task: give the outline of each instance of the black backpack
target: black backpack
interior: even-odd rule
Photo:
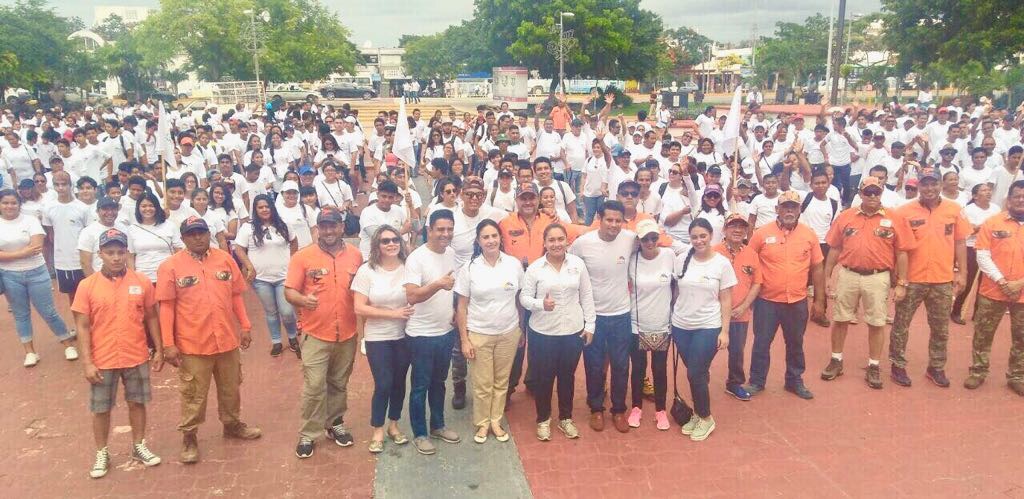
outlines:
[[[811,202],[814,198],[813,193],[808,193],[804,199],[801,206],[801,214],[805,211]],[[827,198],[830,202],[832,209],[832,215],[831,219],[835,220],[838,209],[838,202],[831,198]]]

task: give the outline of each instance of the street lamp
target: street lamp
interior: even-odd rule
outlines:
[[[558,50],[559,64],[559,84],[562,88],[561,92],[563,96],[567,93],[564,84],[564,59],[565,47],[564,24],[564,18],[567,17],[572,18],[575,14],[572,12],[559,12],[559,46]]]
[[[257,18],[267,24],[270,19],[269,11],[264,10],[257,15],[254,9],[247,9],[242,12],[250,16],[250,22],[251,40],[249,40],[249,48],[253,53],[254,71],[255,79],[257,83],[260,102],[262,106],[264,99],[264,87],[260,80],[259,52],[260,46],[259,32],[256,22]]]

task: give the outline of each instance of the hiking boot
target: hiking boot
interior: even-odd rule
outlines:
[[[891,368],[891,377],[894,383],[901,386],[908,387],[912,386],[912,381],[909,377],[907,373],[905,368],[900,367],[893,365]]]
[[[193,432],[183,433],[183,447],[180,456],[180,462],[187,464],[193,464],[199,462],[199,455],[197,435]]]
[[[737,399],[743,401],[750,401],[752,394],[747,392],[742,385],[734,385],[732,386],[726,386],[725,392],[731,395]]]
[[[1007,385],[1016,395],[1024,397],[1024,381],[1016,380],[1008,381]]]
[[[302,436],[300,438],[295,451],[296,456],[301,459],[305,459],[311,457],[314,452],[314,441],[308,437]]]
[[[964,382],[964,388],[972,390],[976,389],[982,385],[985,381],[985,377],[977,374],[971,374]]]
[[[538,440],[543,441],[551,441],[550,419],[544,421],[537,424],[536,435]]]
[[[599,432],[603,431],[605,424],[604,415],[603,410],[599,412],[592,412],[590,416],[589,423],[592,430]]]
[[[926,377],[930,380],[936,385],[940,387],[947,388],[951,385],[943,370],[934,368],[928,368],[926,372]]]
[[[705,419],[698,418],[698,419],[690,436],[691,441],[702,441],[708,438],[714,430],[716,426],[713,417],[710,416]]]
[[[966,321],[959,315],[957,314],[951,314],[950,320],[954,323],[960,325],[966,325]]]
[[[832,357],[828,364],[821,374],[821,379],[828,381],[833,380],[843,374],[843,361]]]
[[[572,419],[564,419],[559,422],[558,427],[567,438],[571,439],[575,439],[579,437],[579,433],[578,429]]]
[[[109,455],[108,450],[105,446],[103,449],[96,451],[95,461],[90,471],[90,478],[101,478],[107,474],[109,466]]]
[[[454,391],[452,399],[452,407],[457,410],[465,409],[466,403],[466,386],[465,382],[459,382],[454,384]]]
[[[334,441],[338,446],[345,447],[351,446],[353,443],[353,438],[343,423],[340,417],[335,420],[330,428],[325,429],[326,436]]]
[[[252,440],[260,438],[262,434],[261,430],[257,427],[253,426],[251,427],[242,422],[236,422],[236,423],[224,426],[223,432],[223,436],[227,438],[233,438],[245,440]]]
[[[276,357],[280,356],[283,350],[283,347],[281,343],[273,343],[272,348],[270,352],[271,357]]]
[[[145,440],[137,444],[133,444],[131,456],[132,460],[141,462],[144,466],[149,467],[158,465],[162,462],[161,458],[157,456],[148,449]]]
[[[461,437],[453,430],[443,426],[443,428],[432,430],[429,435],[433,438],[439,439],[452,444],[458,443],[461,441]]]
[[[681,433],[684,435],[692,435],[693,432],[697,423],[701,419],[695,414],[693,414],[687,423],[683,424],[681,428]]]
[[[642,414],[642,410],[638,407],[633,407],[627,419],[628,426],[632,428],[639,428],[641,423]]]
[[[881,389],[883,385],[880,374],[880,366],[875,364],[867,365],[865,380],[869,387],[876,389]]]
[[[785,386],[785,390],[790,392],[805,400],[809,400],[814,398],[813,393],[802,384],[792,386]]]
[[[621,413],[614,413],[612,416],[613,424],[617,431],[621,433],[627,433],[629,430],[629,426],[625,414]]]
[[[425,455],[432,455],[436,453],[436,448],[430,440],[430,438],[423,436],[419,437],[415,437],[413,441],[414,445],[418,453]]]

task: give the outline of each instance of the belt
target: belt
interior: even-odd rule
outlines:
[[[891,269],[870,269],[856,268],[844,266],[847,270],[863,276],[869,276],[889,271]]]

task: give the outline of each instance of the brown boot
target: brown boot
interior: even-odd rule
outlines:
[[[197,436],[195,432],[188,432],[183,434],[183,446],[180,457],[180,462],[184,464],[193,464],[199,462],[199,453]]]
[[[616,413],[612,415],[613,423],[617,431],[621,433],[625,433],[629,432],[629,428],[627,419],[624,413]]]
[[[590,416],[589,424],[592,430],[599,432],[603,430],[605,425],[603,412],[592,412]]]
[[[238,422],[233,424],[224,426],[223,435],[227,438],[234,438],[246,440],[252,440],[260,438],[262,434],[260,428],[253,426],[251,427],[242,422]]]

